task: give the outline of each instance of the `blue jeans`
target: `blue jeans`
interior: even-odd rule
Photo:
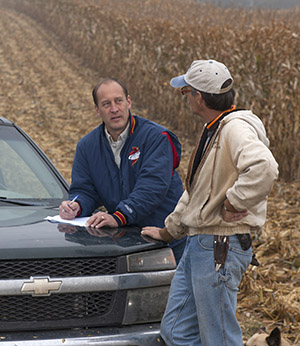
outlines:
[[[184,239],[177,240],[175,239],[170,242],[169,245],[171,248],[173,252],[176,262],[177,266],[183,254],[187,238],[187,237],[182,238]]]
[[[234,236],[229,236],[229,249],[224,267],[217,272],[215,270],[213,244],[214,237],[210,235],[198,235],[196,236],[188,237],[183,255],[177,269],[171,285],[168,302],[161,326],[161,335],[168,346],[242,346],[242,332],[235,315],[236,309],[238,288],[243,274],[251,262],[252,250],[242,251],[238,238]]]

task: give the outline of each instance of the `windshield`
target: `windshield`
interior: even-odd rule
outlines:
[[[48,164],[27,140],[24,136],[17,131],[14,127],[0,126],[0,206],[9,203],[14,203],[19,206],[26,205],[33,205],[32,201],[38,201],[40,205],[52,205],[59,204],[58,200],[61,201],[67,197],[67,193],[66,189],[55,175]],[[17,203],[23,201],[25,203]]]

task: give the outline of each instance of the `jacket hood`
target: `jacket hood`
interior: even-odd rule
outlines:
[[[269,147],[269,141],[266,135],[266,131],[264,126],[261,120],[254,114],[249,110],[240,110],[227,114],[229,115],[225,117],[223,121],[226,123],[231,121],[235,119],[239,119],[245,121],[252,126],[255,130],[257,134],[259,139],[268,147]]]

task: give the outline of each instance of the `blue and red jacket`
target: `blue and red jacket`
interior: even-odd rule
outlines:
[[[103,205],[109,213],[113,215],[119,225],[154,226],[163,227],[166,216],[172,212],[183,191],[182,182],[176,169],[179,164],[181,156],[181,146],[176,136],[165,128],[149,120],[136,116],[130,115],[130,133],[122,149],[120,168],[116,165],[113,153],[104,132],[104,123],[96,128],[80,140],[77,146],[72,171],[72,182],[70,188],[70,199],[79,194],[78,200],[81,207],[81,216],[90,216],[96,208]]]

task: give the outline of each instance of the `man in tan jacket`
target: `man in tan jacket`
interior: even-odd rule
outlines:
[[[243,346],[241,329],[235,315],[238,289],[242,276],[251,262],[252,253],[250,232],[260,229],[265,222],[267,198],[278,175],[278,166],[272,154],[268,148],[269,144],[264,127],[260,119],[249,110],[239,110],[233,105],[235,93],[233,87],[233,79],[225,65],[214,60],[196,60],[192,64],[186,74],[171,79],[171,86],[181,88],[182,94],[186,95],[193,113],[201,117],[205,122],[203,130],[192,154],[186,179],[186,188],[174,211],[165,219],[165,228],[144,227],[141,234],[167,241],[188,236],[185,250],[172,282],[168,303],[162,322],[161,333],[167,345],[190,346],[194,345],[205,346]]]

